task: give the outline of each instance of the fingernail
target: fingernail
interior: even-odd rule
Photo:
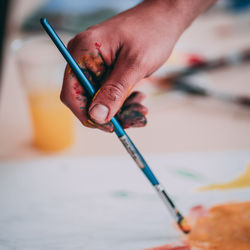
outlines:
[[[108,115],[109,111],[109,109],[105,106],[101,104],[97,104],[95,105],[89,110],[89,114],[94,121],[100,124],[102,124],[106,122],[106,119]]]

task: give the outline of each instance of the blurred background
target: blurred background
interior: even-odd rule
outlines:
[[[83,127],[80,123],[60,101],[59,97],[65,64],[63,59],[42,29],[39,21],[42,16],[47,17],[66,44],[74,35],[90,26],[137,4],[138,0],[90,0],[1,0],[0,5],[0,181],[0,217],[1,225],[0,236],[0,249],[138,249],[167,243],[179,236],[165,210],[149,185],[145,184],[144,176],[138,174],[131,160],[115,135]],[[186,214],[192,206],[199,204],[207,205],[234,200],[249,200],[249,189],[242,190],[218,191],[212,193],[196,192],[198,187],[232,180],[245,171],[232,187],[250,187],[250,167],[249,163],[250,133],[250,0],[220,0],[196,20],[181,37],[168,61],[151,77],[140,82],[137,88],[147,94],[145,105],[149,108],[148,123],[145,128],[128,129],[128,133],[141,151],[152,164],[152,168],[167,187],[168,191],[182,211]]]
[[[196,20],[190,28],[184,33],[167,63],[154,75],[140,84],[139,89],[145,92],[148,97],[145,103],[149,108],[148,125],[144,128],[127,130],[135,140],[142,152],[157,152],[166,153],[170,152],[217,151],[244,149],[250,149],[250,109],[248,97],[250,97],[249,75],[250,22],[249,1],[229,1],[220,1]],[[123,154],[124,152],[112,135],[83,127],[58,100],[59,91],[62,80],[65,63],[40,26],[39,20],[41,16],[46,16],[59,32],[65,43],[77,33],[88,27],[138,3],[136,0],[126,1],[82,1],[52,0],[48,1],[38,0],[14,0],[10,1],[1,1],[1,72],[0,107],[0,156],[2,160],[20,159],[31,158],[54,154],[75,155],[104,155]]]
[[[159,152],[218,151],[244,149],[250,149],[250,106],[247,100],[240,102],[240,96],[250,97],[249,51],[250,47],[250,22],[249,1],[220,1],[196,20],[180,39],[168,62],[154,75],[140,84],[139,88],[147,94],[146,104],[149,108],[148,125],[141,129],[132,129],[128,132],[136,142],[143,152]],[[1,17],[4,24],[1,29],[1,81],[0,104],[0,156],[2,160],[30,158],[54,154],[79,155],[87,155],[120,154],[124,153],[117,140],[111,135],[83,127],[59,101],[58,95],[62,80],[65,63],[40,26],[39,20],[40,16],[46,16],[60,33],[65,43],[77,33],[125,9],[135,5],[139,1],[79,1],[56,0],[44,1],[15,0],[11,1],[2,1],[3,5]],[[199,68],[191,73],[186,69],[191,67]]]

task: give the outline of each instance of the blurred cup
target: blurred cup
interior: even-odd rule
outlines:
[[[44,151],[51,152],[59,151],[68,147],[73,143],[73,118],[70,110],[63,105],[60,100],[60,92],[65,64],[64,60],[52,42],[45,36],[37,36],[24,40],[17,40],[12,44],[17,57],[17,61],[19,66],[24,88],[27,95],[33,127],[33,140],[35,147]]]

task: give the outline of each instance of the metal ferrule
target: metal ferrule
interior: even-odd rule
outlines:
[[[169,198],[166,194],[164,187],[160,184],[154,186],[158,194],[169,210],[170,212],[177,222],[179,222],[182,217],[181,215],[175,207],[171,200]]]

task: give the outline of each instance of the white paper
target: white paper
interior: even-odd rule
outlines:
[[[147,180],[128,155],[127,157],[65,158],[45,158],[34,161],[1,163],[0,168],[0,249],[35,250],[49,249],[72,250],[78,249],[97,250],[109,249],[122,250],[136,250],[179,241],[181,234],[173,227],[174,223],[167,210]],[[186,214],[191,207],[200,204],[208,206],[229,201],[239,201],[249,199],[250,189],[239,189],[224,191],[196,192],[197,188],[211,183],[229,180],[243,172],[250,159],[250,151],[242,152],[204,153],[157,155],[147,157],[149,164],[176,204],[179,210]]]

